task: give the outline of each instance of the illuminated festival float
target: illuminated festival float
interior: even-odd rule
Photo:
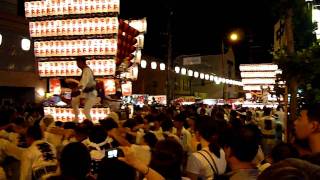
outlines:
[[[282,73],[282,71],[278,69],[278,65],[274,64],[265,63],[261,64],[241,64],[240,67],[242,82],[244,86],[243,89],[246,93],[246,100],[243,105],[245,107],[261,107],[265,106],[270,107],[276,107],[278,104],[275,95],[272,95],[274,91],[274,88],[276,84],[276,75]],[[284,84],[284,82],[279,82],[280,84]]]
[[[93,71],[97,84],[97,88],[98,94],[97,103],[91,110],[91,115],[94,122],[107,116],[110,112],[110,107],[109,100],[121,101],[120,97],[116,98],[114,94],[118,94],[129,97],[132,93],[132,81],[138,78],[138,65],[141,59],[141,52],[144,42],[144,34],[146,31],[146,19],[125,21],[118,18],[120,10],[120,0],[42,0],[40,1],[31,1],[25,2],[25,15],[29,22],[29,31],[34,43],[34,53],[39,76],[48,79],[49,88],[46,97],[44,111],[46,115],[49,114],[59,121],[71,121],[75,118],[71,107],[70,106],[71,94],[71,89],[65,79],[80,79],[81,71],[76,64],[75,58],[79,56],[84,56],[87,60],[87,64]],[[84,115],[80,113],[80,120],[84,120]],[[117,108],[112,110],[117,112]]]

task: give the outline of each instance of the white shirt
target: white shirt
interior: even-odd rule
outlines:
[[[156,131],[151,131],[157,138],[159,140],[163,140],[164,138],[162,128],[161,127]]]
[[[57,156],[56,149],[50,144],[43,140],[37,140],[32,143],[32,145],[23,152],[21,160],[20,176],[20,180],[32,180],[32,173],[38,169],[43,168],[47,166],[57,166],[58,161],[57,160]]]
[[[197,175],[203,179],[210,180],[214,179],[214,173],[209,163],[208,163],[209,160],[211,164],[215,169],[214,163],[212,162],[212,158],[214,160],[217,167],[214,172],[218,172],[219,175],[224,174],[226,170],[226,167],[227,163],[225,158],[225,154],[223,150],[224,149],[220,149],[220,158],[219,158],[209,151],[209,148],[202,148],[204,149],[202,150],[194,153],[190,156],[189,157],[187,164],[186,171]],[[208,162],[203,156],[198,152],[201,152],[208,160]],[[211,157],[205,152],[203,150],[207,150],[206,151],[210,153]]]
[[[18,145],[19,141],[19,134],[17,133],[12,132],[8,132],[4,130],[1,130],[0,133],[0,138],[3,138],[8,140],[13,143]]]
[[[276,128],[276,122],[274,118],[270,116],[264,116],[261,120],[260,122],[259,120],[259,125],[261,129],[262,134],[265,135],[275,135],[276,131],[275,126]],[[268,127],[266,127],[266,123],[265,122],[267,121],[271,121],[271,126],[270,128],[272,129],[268,129]]]
[[[8,141],[4,139],[0,139],[0,163],[2,163],[5,158],[5,157],[9,156],[13,157],[18,160],[20,160],[23,152],[25,149],[26,148],[21,148],[11,142]]]
[[[174,134],[176,134],[177,135],[182,146],[184,151],[187,152],[191,152],[192,150],[192,136],[190,132],[186,129],[183,127],[181,131],[180,138],[177,133],[177,129],[175,127],[173,130]]]
[[[281,111],[277,111],[274,113],[278,115],[278,118],[281,123],[282,127],[284,127],[285,123],[285,112]]]
[[[151,157],[151,150],[149,146],[147,145],[138,145],[132,144],[130,147],[133,151],[135,155],[135,156],[138,160],[144,164],[148,165],[150,163]]]
[[[96,81],[94,80],[94,76],[91,69],[89,67],[85,67],[82,71],[82,75],[81,79],[79,83],[79,86],[83,87],[80,89],[83,90],[87,87],[95,87],[96,85]],[[98,91],[94,90],[88,93],[83,93],[82,95],[86,97],[92,97],[92,96],[96,97],[97,96],[97,92]]]
[[[4,170],[0,165],[0,180],[6,180],[6,175]]]

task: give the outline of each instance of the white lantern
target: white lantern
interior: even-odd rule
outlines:
[[[194,77],[197,78],[199,77],[199,74],[196,70],[194,73]]]
[[[209,80],[210,77],[209,74],[205,74],[205,80]]]
[[[204,73],[200,73],[200,79],[204,79]]]
[[[155,62],[151,62],[151,69],[156,69],[157,67],[157,63]]]
[[[2,35],[0,33],[0,46],[2,43]]]
[[[141,60],[141,68],[146,68],[147,64],[146,60]]]
[[[214,77],[214,81],[216,84],[220,84],[221,81],[219,77],[215,76]]]
[[[192,70],[188,70],[188,76],[191,76],[189,77],[193,76],[193,71]]]
[[[134,80],[138,78],[138,70],[139,72],[138,67],[137,65],[133,65],[132,68],[132,77]]]
[[[181,68],[181,73],[182,75],[186,75],[186,68]]]
[[[209,77],[210,81],[214,81],[214,76],[212,75],[210,75],[210,79]]]
[[[24,37],[21,41],[21,46],[22,50],[27,51],[31,50],[30,49],[31,43],[29,39],[25,38]]]
[[[175,72],[178,73],[180,72],[180,67],[176,66],[175,68]]]
[[[160,63],[160,70],[163,70],[161,71],[165,70],[165,64],[164,63]]]

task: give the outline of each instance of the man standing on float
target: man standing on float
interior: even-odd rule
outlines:
[[[79,83],[77,88],[77,92],[73,92],[73,94],[75,94],[72,98],[71,104],[75,115],[75,121],[78,122],[79,120],[79,113],[80,99],[84,99],[84,107],[83,112],[85,116],[86,119],[91,120],[92,120],[90,113],[90,109],[96,104],[97,100],[96,82],[94,78],[93,72],[90,68],[86,63],[86,61],[85,57],[76,57],[77,65],[82,71],[81,79]]]

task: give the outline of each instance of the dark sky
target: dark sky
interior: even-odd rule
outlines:
[[[221,50],[221,41],[223,37],[227,45],[227,34],[234,30],[239,30],[243,32],[242,40],[232,45],[236,55],[237,64],[244,63],[249,63],[251,58],[251,62],[270,62],[271,60],[269,53],[272,47],[273,39],[273,25],[275,21],[272,15],[270,6],[267,0],[192,0],[121,0],[121,9],[120,18],[132,18],[147,17],[148,25],[148,31],[146,36],[144,53],[166,59],[167,49],[167,30],[169,7],[171,7],[173,12],[172,21],[173,53],[173,58],[180,55],[197,54],[218,54]]]

